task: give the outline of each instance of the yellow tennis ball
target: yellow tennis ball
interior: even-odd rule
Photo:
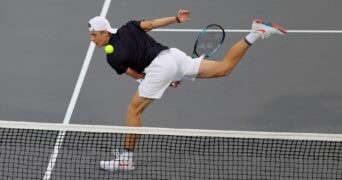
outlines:
[[[109,54],[113,53],[114,49],[115,48],[111,45],[106,45],[105,47],[105,51],[108,55]]]

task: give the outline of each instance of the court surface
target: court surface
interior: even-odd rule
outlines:
[[[262,18],[282,24],[289,30],[305,30],[301,33],[290,33],[285,37],[276,36],[266,40],[258,41],[250,50],[243,60],[229,77],[211,80],[186,81],[177,89],[169,88],[162,99],[157,101],[148,108],[143,117],[143,126],[157,127],[234,130],[333,133],[342,133],[342,62],[340,56],[342,33],[308,33],[307,30],[342,30],[342,26],[340,22],[342,1],[336,0],[306,0],[302,1],[268,0],[257,1],[253,0],[223,0],[207,1],[203,0],[189,1],[126,0],[111,2],[107,16],[113,26],[119,27],[129,20],[149,19],[175,15],[178,9],[191,9],[192,19],[189,23],[170,25],[169,29],[199,29],[211,23],[217,23],[228,29],[250,29],[252,18]],[[62,123],[64,119],[89,46],[87,23],[89,19],[100,14],[104,1],[58,0],[0,1],[0,86],[0,120]],[[94,52],[78,98],[69,122],[74,124],[124,125],[127,105],[139,84],[125,76],[119,76],[107,64],[104,51],[96,48]],[[161,43],[170,47],[176,47],[190,54],[197,34],[192,32],[149,32],[153,37]],[[246,31],[229,33],[224,45],[214,58],[222,58],[229,47],[235,42],[246,35]]]

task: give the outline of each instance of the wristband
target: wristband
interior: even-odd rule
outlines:
[[[178,23],[182,23],[181,22],[179,18],[177,14],[176,19]]]

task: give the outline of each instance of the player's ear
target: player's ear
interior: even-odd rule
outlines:
[[[105,32],[107,32],[107,36],[110,37],[111,35],[111,33],[107,31]]]

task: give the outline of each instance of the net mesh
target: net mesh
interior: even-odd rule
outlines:
[[[113,149],[122,149],[125,133],[115,133],[107,132],[92,132],[73,130],[64,131],[44,129],[31,129],[0,127],[0,179],[8,180],[17,179],[63,179],[67,180],[106,179],[223,179],[250,179],[263,180],[267,179],[278,180],[292,179],[299,180],[320,180],[324,179],[335,180],[342,180],[342,145],[341,140],[327,140],[279,138],[251,137],[235,137],[217,136],[207,136],[199,130],[195,135],[178,133],[175,129],[173,135],[167,134],[141,134],[139,141],[134,151],[135,170],[129,171],[108,172],[101,169],[99,164],[100,160],[109,160],[114,158]],[[51,157],[56,157],[55,162],[51,163]],[[57,147],[56,140],[60,140]]]

